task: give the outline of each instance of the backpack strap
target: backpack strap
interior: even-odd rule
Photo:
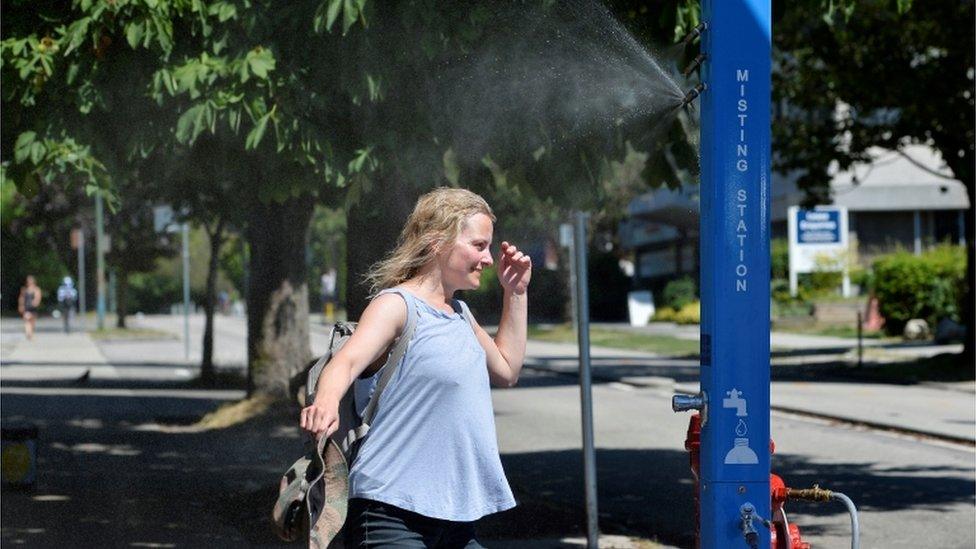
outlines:
[[[472,330],[476,335],[477,333],[474,318],[465,302],[457,299],[454,299],[455,308],[462,316],[468,323]]]
[[[396,293],[405,301],[407,308],[407,318],[403,329],[396,341],[384,365],[379,372],[380,377],[362,416],[362,421],[365,428],[358,438],[365,435],[375,415],[381,394],[392,378],[405,354],[415,331],[417,315],[416,308],[412,295],[403,290],[392,288],[380,293]]]
[[[354,329],[355,323],[340,322],[335,323],[330,333],[329,352],[324,353],[309,370],[307,375],[305,388],[306,394],[305,406],[311,404],[314,398],[316,392],[318,380],[321,375],[324,368],[331,359],[337,338],[346,337],[350,336]]]

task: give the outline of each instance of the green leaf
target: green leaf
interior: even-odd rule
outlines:
[[[363,171],[364,166],[366,166],[370,158],[372,147],[369,147],[357,150],[355,156],[348,166],[348,171],[351,173],[357,173]]]
[[[333,26],[343,6],[343,0],[329,0],[329,4],[327,12],[326,23],[326,29],[331,32]]]
[[[68,44],[64,51],[65,56],[80,46],[85,40],[88,34],[88,28],[90,21],[90,17],[84,17],[72,23],[65,32],[65,36],[68,40]]]
[[[905,14],[910,10],[912,6],[913,0],[897,0],[897,9],[899,14]]]
[[[138,47],[142,40],[145,34],[144,26],[142,22],[134,22],[127,25],[125,31],[126,37],[130,47],[134,49]]]
[[[207,125],[208,111],[209,110],[206,104],[200,104],[192,107],[182,114],[177,122],[176,135],[177,140],[182,143],[192,143]]]
[[[218,17],[219,22],[225,22],[237,16],[237,7],[233,4],[228,3],[224,3],[219,6]]]
[[[250,70],[254,75],[262,79],[267,79],[268,72],[275,69],[275,59],[270,50],[259,47],[248,53],[247,58],[247,63]]]
[[[344,0],[344,7],[343,12],[344,16],[343,25],[343,35],[345,35],[358,18],[358,11],[355,0]]]
[[[79,70],[79,66],[76,62],[69,65],[66,75],[66,81],[68,85],[72,85],[77,77]]]
[[[248,134],[245,141],[245,150],[253,150],[257,148],[262,139],[267,127],[267,123],[270,118],[272,113],[270,112],[260,118],[255,125],[255,126]]]
[[[227,111],[228,122],[231,130],[236,133],[239,131],[242,118],[242,113],[240,109],[231,109]]]
[[[28,131],[20,134],[17,139],[15,145],[15,161],[18,163],[22,163],[29,157],[31,144],[35,142],[36,138],[36,133],[32,131]]]
[[[39,141],[33,141],[30,146],[30,158],[32,163],[36,165],[41,163],[45,156],[47,151],[45,144]]]

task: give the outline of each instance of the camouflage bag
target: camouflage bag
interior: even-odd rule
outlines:
[[[308,433],[304,433],[306,453],[290,467],[280,481],[278,498],[273,510],[274,528],[279,537],[286,541],[296,541],[306,533],[309,547],[313,549],[341,549],[343,542],[341,534],[348,512],[349,471],[377,410],[380,395],[394,375],[413,335],[416,324],[416,314],[412,298],[403,295],[408,311],[406,325],[377,372],[373,366],[366,372],[375,371],[369,377],[358,379],[339,403],[339,429],[328,438],[323,437],[316,442]],[[306,403],[311,403],[314,399],[319,378],[331,359],[352,335],[356,324],[340,322],[333,327],[328,352],[310,365],[303,393]],[[361,415],[356,405],[356,395],[369,401]]]

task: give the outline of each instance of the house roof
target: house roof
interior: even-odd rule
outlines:
[[[964,184],[955,179],[937,151],[925,145],[911,145],[899,151],[876,148],[869,150],[874,161],[867,163],[857,163],[847,170],[840,171],[835,167],[830,170],[833,204],[846,207],[851,211],[965,210],[971,206]],[[698,187],[689,185],[677,190],[663,188],[643,194],[629,203],[627,211],[629,217],[667,224],[684,229],[697,228],[699,207]],[[796,174],[783,174],[774,172],[772,178],[771,203],[771,221],[785,221],[788,207],[802,203],[805,194],[796,187]]]
[[[925,145],[910,145],[899,151],[876,148],[868,150],[873,158],[871,162],[854,164],[849,169],[841,171],[834,166],[829,171],[832,175],[831,188],[834,205],[845,206],[851,211],[965,210],[971,206],[963,183],[955,179],[937,151]],[[804,194],[796,188],[794,177],[774,173],[772,195],[772,221],[785,220],[787,207],[801,203]]]

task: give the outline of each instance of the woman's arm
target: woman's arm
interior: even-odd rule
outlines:
[[[24,296],[25,290],[22,286],[18,298],[18,310],[19,314],[23,315],[25,311],[25,298]]]
[[[35,308],[39,307],[41,302],[42,296],[42,292],[40,288],[38,287],[35,292],[33,301],[34,301],[33,305]]]
[[[386,352],[406,323],[407,308],[402,298],[394,294],[384,294],[374,299],[365,310],[352,336],[329,362],[319,379],[315,397],[312,403],[301,411],[300,427],[317,435],[330,436],[338,427],[338,406],[343,396],[355,380],[372,364]]]
[[[474,320],[476,336],[486,353],[490,381],[496,387],[512,387],[517,383],[524,360],[527,334],[527,294],[515,294],[506,290],[503,302],[502,313],[497,333],[494,339]]]
[[[496,387],[512,387],[517,383],[524,360],[527,335],[527,289],[531,276],[531,260],[514,246],[502,241],[498,272],[499,279],[504,290],[502,313],[497,333],[493,340],[475,321],[478,340],[486,352],[490,380]]]

